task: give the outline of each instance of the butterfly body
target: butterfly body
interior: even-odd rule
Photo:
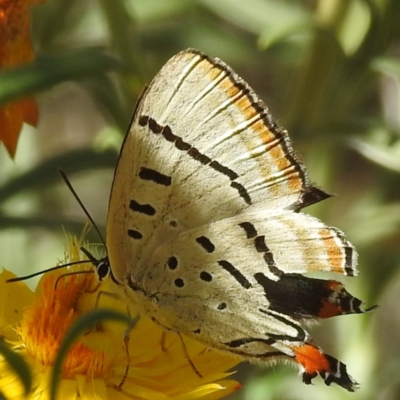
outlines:
[[[347,373],[344,365],[318,348],[301,325],[302,321],[360,312],[361,302],[349,294],[339,282],[307,278],[301,274],[313,271],[331,271],[347,275],[356,274],[356,251],[340,231],[298,211],[329,196],[311,184],[304,166],[294,151],[287,132],[277,127],[263,104],[248,85],[220,60],[214,60],[195,50],[187,50],[173,57],[162,69],[138,102],[130,129],[123,144],[113,183],[107,223],[107,245],[112,274],[130,301],[164,328],[196,339],[213,348],[256,362],[267,362],[282,358],[289,359],[301,367],[306,384],[319,373],[329,385],[332,381],[352,391],[356,384]]]

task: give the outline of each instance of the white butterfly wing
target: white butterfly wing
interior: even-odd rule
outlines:
[[[348,374],[344,365],[315,346],[299,322],[305,319],[326,318],[337,315],[361,312],[360,301],[349,294],[340,282],[307,278],[299,274],[311,271],[332,271],[349,275],[356,274],[356,251],[339,230],[328,227],[315,218],[295,212],[329,196],[311,185],[304,166],[295,153],[287,133],[276,126],[264,105],[248,85],[220,60],[214,60],[195,50],[187,50],[173,57],[161,70],[137,104],[131,126],[123,144],[112,187],[107,224],[107,249],[113,276],[130,300],[165,328],[196,338],[211,346],[254,361],[267,361],[271,355],[288,357],[303,369],[303,380],[308,384],[319,373],[328,385],[333,381],[351,391],[357,386]]]

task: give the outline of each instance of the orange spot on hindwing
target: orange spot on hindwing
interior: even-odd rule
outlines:
[[[357,388],[358,384],[349,376],[345,365],[333,357],[323,353],[319,348],[310,343],[306,343],[299,346],[293,346],[292,349],[295,354],[294,359],[304,368],[303,377],[303,382],[307,384],[311,384],[312,379],[319,374],[324,380],[325,384],[329,386],[331,383],[335,383],[343,387],[352,392]]]

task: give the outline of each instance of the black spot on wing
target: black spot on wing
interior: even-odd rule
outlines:
[[[233,340],[229,342],[226,342],[223,344],[231,348],[237,348],[250,343],[255,343],[260,342],[270,346],[274,344],[275,342],[276,341],[270,338],[254,338],[249,337],[245,338],[242,338]]]
[[[269,269],[272,273],[278,277],[281,277],[283,274],[283,272],[277,268],[274,258],[272,253],[268,247],[265,243],[265,236],[257,236],[254,242],[256,247],[256,248],[259,253],[263,253],[263,256],[264,260],[268,266]]]
[[[181,288],[185,285],[184,280],[180,278],[176,278],[178,279],[175,279],[174,283],[176,287]]]
[[[202,271],[200,274],[201,281],[202,280],[206,282],[211,282],[213,278],[211,274],[205,271]]]
[[[138,240],[143,238],[143,236],[139,231],[132,229],[128,229],[127,234],[128,232],[129,237],[134,238],[132,239]]]
[[[211,160],[211,158],[210,158],[204,154],[202,154],[199,150],[194,147],[191,147],[187,154],[197,161],[204,165],[206,165],[210,164]]]
[[[218,261],[218,264],[232,276],[243,288],[248,289],[252,287],[251,283],[248,280],[244,275],[229,262],[225,260],[222,260]]]
[[[216,162],[215,160],[210,162],[210,167],[219,172],[227,176],[230,180],[234,180],[238,178],[238,174],[229,168],[225,166],[224,166],[217,161]]]
[[[257,236],[254,241],[255,246],[257,251],[261,253],[268,252],[269,250],[265,243],[265,236]]]
[[[175,135],[174,135],[169,127],[170,126],[165,126],[162,130],[162,134],[165,139],[169,142],[175,143],[174,142],[179,138]]]
[[[185,142],[180,138],[178,137],[175,142],[175,146],[178,150],[185,151],[189,151],[191,147],[191,145],[189,143]]]
[[[253,224],[252,224],[248,222],[244,222],[239,224],[239,226],[243,228],[245,230],[247,238],[250,239],[254,238],[257,236],[257,232]]]
[[[223,303],[218,304],[217,309],[221,311],[226,309],[227,308],[227,304],[225,302],[221,302]]]
[[[263,255],[264,260],[268,266],[269,270],[278,277],[282,277],[283,273],[276,265],[272,253],[268,247],[265,242],[265,236],[263,235],[258,236],[257,230],[253,224],[249,222],[243,222],[238,225],[245,231],[247,239],[254,239],[254,245],[258,253],[264,254]]]
[[[167,263],[168,267],[170,270],[174,270],[176,269],[178,265],[178,261],[176,257],[175,256],[171,256],[168,260]]]
[[[156,122],[153,118],[149,118],[148,123],[148,125],[151,131],[154,133],[158,134],[162,132],[163,128],[163,127]]]
[[[249,205],[251,204],[251,199],[247,191],[243,185],[239,183],[234,181],[235,182],[231,182],[231,187],[235,188],[239,193],[239,195],[243,198],[245,202]]]
[[[157,184],[165,186],[170,186],[172,181],[172,177],[163,174],[155,170],[144,167],[141,167],[140,171],[139,172],[139,177],[143,180],[152,181]]]
[[[268,252],[263,255],[264,260],[268,266],[270,271],[276,276],[280,278],[281,277],[285,274],[277,267],[276,268],[275,262],[273,258],[273,254],[270,252]]]
[[[204,236],[201,236],[196,238],[196,242],[202,246],[208,253],[210,253],[214,252],[215,248],[215,246],[208,238]]]
[[[150,204],[141,204],[134,200],[131,200],[130,203],[129,208],[133,211],[141,213],[146,215],[151,216],[155,215],[156,211]]]
[[[138,124],[143,127],[147,126],[149,121],[149,117],[147,116],[141,115],[138,120]]]

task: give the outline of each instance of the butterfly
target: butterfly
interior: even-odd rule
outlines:
[[[349,276],[356,275],[357,252],[341,231],[301,212],[303,208],[328,198],[328,194],[312,185],[305,167],[293,147],[287,132],[275,123],[264,104],[244,80],[221,60],[211,58],[197,50],[188,49],[172,57],[162,68],[138,100],[129,130],[124,140],[113,180],[106,229],[106,242],[113,279],[123,291],[127,300],[164,329],[193,338],[214,349],[237,356],[243,360],[266,364],[280,360],[289,360],[300,368],[303,380],[307,385],[319,374],[327,385],[335,383],[350,391],[356,390],[357,384],[347,372],[345,365],[319,348],[302,325],[307,322],[339,315],[363,312],[360,300],[352,296],[339,281],[314,279],[302,274],[315,271],[330,271]]]

